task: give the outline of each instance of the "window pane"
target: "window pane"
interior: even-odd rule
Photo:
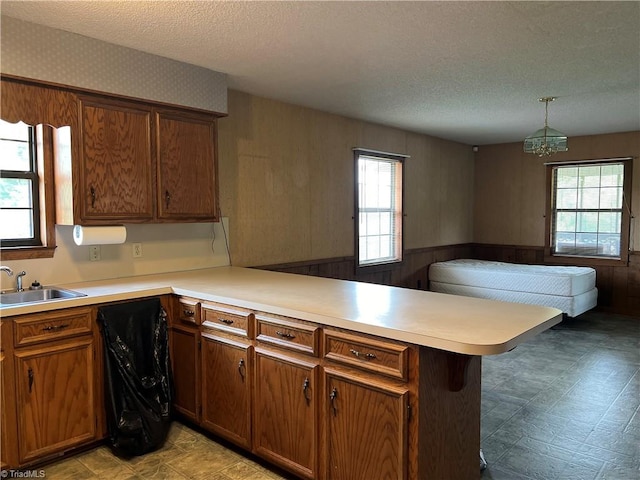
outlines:
[[[32,170],[31,169],[29,147],[28,143],[4,140],[0,140],[0,170],[21,171],[23,172]]]
[[[0,178],[0,208],[32,208],[33,206],[31,184],[31,180],[27,179],[5,178]]]
[[[380,237],[375,236],[371,237],[366,237],[366,251],[367,249],[366,259],[372,259],[380,257],[379,238]]]
[[[366,223],[366,235],[378,235],[380,232],[379,218],[380,214],[377,212],[373,213],[365,213]]]
[[[557,188],[578,188],[578,167],[573,167],[571,168],[560,168],[556,169]]]
[[[579,167],[579,187],[583,188],[596,187],[600,187],[600,174],[601,166],[591,166],[587,167]]]
[[[579,253],[586,255],[593,255],[597,254],[597,242],[598,238],[597,234],[591,233],[576,233],[576,246],[580,249]]]
[[[29,129],[29,125],[22,122],[15,123],[15,124],[0,120],[0,139],[6,139],[19,140],[28,142],[30,139]]]
[[[577,216],[577,221],[576,232],[598,232],[598,212],[580,212]]]
[[[623,186],[624,166],[621,164],[614,164],[612,165],[603,165],[601,168],[601,186]]]
[[[390,258],[393,256],[391,246],[392,244],[390,235],[384,235],[379,237],[379,253],[380,257],[386,258]]]
[[[559,212],[557,216],[557,231],[569,231],[574,232],[576,229],[576,212]]]
[[[598,250],[601,254],[615,256],[620,256],[620,235],[600,235],[598,239]]]
[[[600,188],[586,188],[578,190],[578,199],[577,208],[584,208],[595,209],[599,208],[600,192]]]
[[[392,216],[391,213],[385,212],[381,212],[380,215],[380,233],[383,234],[389,234],[392,232],[391,223]]]
[[[600,190],[600,208],[618,209],[622,208],[623,188],[621,187],[605,187]]]
[[[556,239],[555,250],[560,253],[565,253],[565,252],[573,250],[575,246],[575,233],[571,232],[558,232]]]
[[[577,207],[577,199],[578,193],[577,189],[561,189],[557,191],[556,208],[561,209],[573,209]]]
[[[602,212],[599,214],[598,231],[601,233],[614,233],[619,234],[621,227],[621,212]]]
[[[31,210],[12,210],[2,209],[0,212],[0,239],[4,240],[11,239],[32,239],[34,235]]]

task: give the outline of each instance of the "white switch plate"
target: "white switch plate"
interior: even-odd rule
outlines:
[[[90,254],[90,261],[97,261],[101,260],[101,250],[99,245],[93,245],[95,246],[90,246],[89,250]]]
[[[132,253],[134,258],[138,258],[143,256],[142,245],[142,243],[133,243],[132,246]]]

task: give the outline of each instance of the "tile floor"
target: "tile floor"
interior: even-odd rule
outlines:
[[[576,319],[567,320],[506,354],[483,358],[482,418],[481,423],[482,447],[490,467],[482,475],[482,480],[525,480],[529,479],[552,480],[593,480],[597,479],[626,480],[640,480],[640,319],[589,312]]]
[[[543,333],[506,354],[483,358],[482,445],[489,465],[481,480],[601,480],[640,480],[640,319],[590,312]],[[232,480],[282,479],[287,478],[174,421],[167,443],[162,450],[128,461],[114,457],[105,446],[44,467],[47,480],[120,479],[191,479]]]

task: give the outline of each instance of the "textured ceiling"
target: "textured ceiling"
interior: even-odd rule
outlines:
[[[183,61],[228,74],[229,87],[252,94],[476,145],[519,141],[543,125],[545,106],[536,100],[546,95],[559,97],[549,108],[549,124],[570,136],[640,130],[640,2],[504,2],[298,1],[280,2],[252,1],[1,1],[2,14]]]

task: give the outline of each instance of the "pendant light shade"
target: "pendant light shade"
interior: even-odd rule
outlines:
[[[568,151],[567,140],[567,136],[560,132],[548,126],[548,104],[556,99],[556,97],[544,97],[539,99],[540,102],[545,102],[545,120],[544,127],[538,130],[531,135],[527,136],[524,141],[524,152],[534,154],[540,157],[549,156],[557,152],[563,152]]]

